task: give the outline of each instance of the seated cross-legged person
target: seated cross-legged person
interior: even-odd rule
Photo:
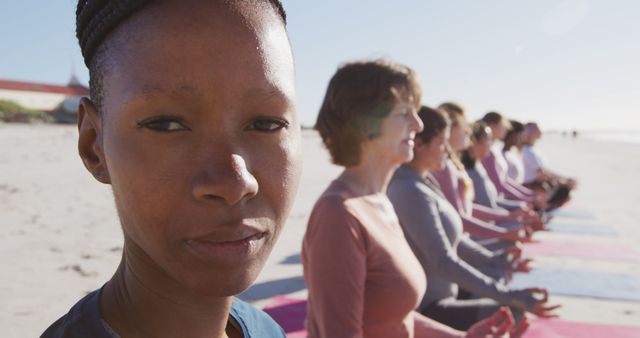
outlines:
[[[447,102],[440,105],[438,109],[446,113],[449,117],[451,124],[448,140],[449,154],[444,169],[432,173],[446,198],[458,211],[462,219],[465,232],[476,238],[501,240],[511,242],[526,240],[530,230],[523,225],[509,229],[493,224],[497,223],[514,222],[524,223],[530,220],[525,218],[527,213],[518,211],[514,212],[508,212],[502,209],[493,209],[473,203],[474,196],[473,184],[459,159],[458,153],[467,147],[469,142],[468,132],[469,128],[464,118],[464,109],[455,103]]]
[[[317,120],[316,127],[331,155],[333,162],[346,168],[341,175],[331,183],[315,204],[310,216],[302,247],[302,258],[304,277],[308,289],[307,328],[310,338],[357,337],[380,338],[461,337],[501,336],[507,333],[519,336],[526,328],[526,323],[513,328],[513,319],[507,309],[502,309],[486,320],[465,327],[466,333],[441,324],[415,311],[424,294],[426,286],[426,274],[407,242],[394,210],[385,193],[390,178],[395,168],[413,157],[414,135],[423,128],[417,114],[420,91],[416,75],[409,67],[382,60],[349,63],[340,67],[330,82]]]
[[[418,114],[425,129],[416,135],[413,159],[396,170],[389,185],[388,194],[411,248],[429,276],[429,287],[417,310],[429,317],[458,329],[465,329],[477,321],[485,318],[503,304],[508,305],[520,313],[526,311],[545,317],[552,316],[552,311],[558,306],[548,306],[547,301],[547,291],[541,288],[519,289],[512,289],[479,271],[476,266],[491,265],[505,269],[510,268],[514,262],[507,260],[508,256],[490,252],[464,235],[462,231],[462,220],[455,209],[442,194],[430,172],[443,169],[447,157],[446,144],[446,135],[448,131],[448,119],[444,113],[423,106]],[[486,298],[463,300],[458,299],[459,286]]]
[[[522,153],[524,125],[516,120],[511,120],[509,121],[510,127],[504,138],[502,153],[507,165],[506,175],[509,179],[521,184],[524,183],[524,166]]]
[[[501,196],[507,199],[522,201],[533,204],[535,200],[534,192],[508,177],[508,163],[503,154],[504,143],[503,142],[510,126],[509,121],[499,113],[495,112],[488,112],[482,119],[492,131],[493,140],[489,154],[481,159],[483,165],[499,196]]]
[[[492,142],[492,133],[490,128],[488,128],[484,122],[478,121],[472,125],[471,140],[471,145],[466,149],[461,152],[461,161],[473,183],[474,191],[474,201],[478,204],[494,209],[502,208],[513,211],[524,210],[528,209],[526,203],[521,201],[506,199],[499,196],[495,186],[489,177],[481,161],[485,157],[489,156]]]
[[[546,210],[551,210],[560,207],[570,199],[570,191],[576,187],[576,180],[557,174],[545,167],[544,162],[534,146],[541,137],[541,131],[536,123],[530,122],[525,125],[523,136],[523,140],[524,144],[522,153],[524,168],[524,185],[537,191],[542,191],[549,195],[547,201]]]

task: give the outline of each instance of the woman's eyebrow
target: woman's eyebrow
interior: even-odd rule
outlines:
[[[245,100],[250,101],[256,101],[260,102],[265,101],[276,98],[288,100],[288,96],[280,89],[276,87],[271,87],[266,88],[262,87],[258,87],[248,90],[243,96]]]

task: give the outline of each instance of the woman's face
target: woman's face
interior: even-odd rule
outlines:
[[[478,160],[482,160],[490,154],[492,142],[492,136],[491,132],[488,132],[486,136],[482,137],[473,144],[474,152]]]
[[[296,192],[300,171],[300,129],[296,113],[292,54],[284,27],[272,9],[242,9],[243,4],[226,5],[239,7],[233,11],[218,2],[192,1],[186,6],[180,2],[167,2],[151,5],[122,25],[110,39],[108,70],[104,79],[103,120],[95,143],[105,171],[94,175],[111,184],[125,237],[125,254],[130,264],[140,263],[199,293],[214,296],[228,296],[244,290],[256,279],[282,228]]]
[[[367,147],[371,151],[363,151],[362,156],[374,156],[377,160],[386,162],[392,165],[398,165],[410,161],[413,157],[414,140],[416,133],[420,132],[423,127],[422,123],[417,114],[416,106],[412,98],[407,95],[406,90],[398,91],[397,100],[392,110],[387,117],[385,117],[381,124],[380,135],[374,139],[365,141],[362,147]]]
[[[458,118],[455,124],[451,125],[450,133],[448,141],[452,151],[457,152],[462,150],[468,147],[469,143],[469,130],[468,126],[466,122],[463,118]]]
[[[430,170],[436,171],[444,169],[448,158],[447,145],[447,138],[451,136],[449,136],[449,127],[438,134],[428,143],[423,145],[424,156],[425,162],[426,167]]]
[[[493,125],[491,125],[491,129],[493,134],[493,138],[496,140],[503,140],[506,135],[508,131],[508,125],[506,120],[504,119],[503,119],[499,121],[501,122],[496,123]]]

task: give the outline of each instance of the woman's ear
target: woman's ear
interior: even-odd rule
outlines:
[[[85,97],[80,100],[78,112],[78,128],[79,132],[78,147],[79,154],[87,170],[101,183],[110,184],[110,179],[104,155],[102,143],[102,120],[97,110],[92,101]]]

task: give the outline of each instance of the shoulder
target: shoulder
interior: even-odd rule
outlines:
[[[524,156],[532,156],[536,153],[531,145],[525,145],[522,150],[523,157]]]
[[[387,191],[389,198],[395,206],[399,204],[418,204],[417,207],[425,202],[430,203],[436,203],[435,193],[421,180],[413,177],[394,177],[389,184]]]
[[[41,335],[41,338],[78,338],[85,337],[108,338],[112,338],[108,333],[102,324],[99,308],[101,289],[89,294],[76,303],[70,310],[70,311],[55,322]]]
[[[309,218],[307,230],[308,235],[315,233],[317,231],[336,231],[340,232],[345,231],[362,231],[363,221],[372,211],[371,205],[365,202],[363,198],[354,196],[342,182],[334,181],[315,203]]]
[[[230,312],[231,317],[240,325],[245,337],[252,338],[258,338],[285,337],[285,334],[283,330],[271,317],[261,310],[251,305],[236,298],[234,298]]]

